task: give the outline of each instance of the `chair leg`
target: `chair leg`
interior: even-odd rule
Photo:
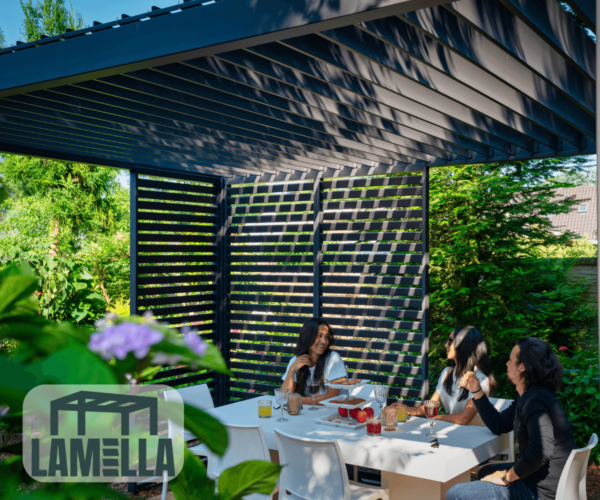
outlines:
[[[353,468],[353,481],[358,482],[358,466],[354,465]]]
[[[168,487],[168,478],[167,473],[165,470],[163,473],[163,485],[162,489],[161,500],[166,500],[166,495]]]

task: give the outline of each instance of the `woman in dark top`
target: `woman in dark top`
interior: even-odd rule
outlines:
[[[474,373],[467,373],[461,382],[474,396],[474,402],[485,425],[496,435],[513,431],[521,452],[519,460],[513,463],[483,467],[479,472],[480,481],[456,485],[449,490],[446,500],[521,500],[525,499],[554,500],[558,484],[564,465],[575,445],[570,423],[554,395],[562,381],[563,369],[550,345],[539,339],[530,337],[519,340],[512,351],[507,366],[508,380],[515,385],[519,394],[510,407],[499,413],[484,394]]]

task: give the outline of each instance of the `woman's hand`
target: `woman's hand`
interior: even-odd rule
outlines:
[[[474,372],[469,371],[461,378],[460,382],[460,386],[465,388],[473,393],[480,391],[481,387],[479,381]]]
[[[506,485],[502,479],[503,476],[505,471],[501,470],[493,473],[481,479],[481,481],[489,482],[498,485],[502,486],[506,486]]]
[[[291,368],[291,371],[295,373],[296,372],[300,369],[305,366],[310,366],[311,362],[311,358],[308,354],[304,354],[306,355],[299,356],[293,364]]]

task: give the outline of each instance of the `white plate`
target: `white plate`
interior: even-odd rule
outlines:
[[[355,388],[361,387],[365,385],[371,381],[365,379],[360,381],[360,382],[353,385],[334,384],[330,383],[326,383],[325,385],[334,389],[347,390],[351,390]]]
[[[373,397],[369,398],[366,398],[363,403],[355,404],[335,404],[330,402],[332,401],[344,398],[341,395],[336,397],[325,400],[323,400],[319,403],[322,405],[334,408],[347,408],[345,409],[361,408],[376,400],[377,399]]]
[[[326,421],[321,418],[314,419],[314,421],[320,424],[332,426],[337,427],[353,429],[357,429],[361,427],[366,426],[366,422],[362,423],[358,423],[355,419],[352,419],[350,423],[347,423],[347,417],[340,417],[343,422],[338,422]],[[327,417],[333,416],[332,414]],[[338,416],[340,415],[335,415]]]

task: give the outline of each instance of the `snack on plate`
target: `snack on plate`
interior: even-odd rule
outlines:
[[[339,384],[347,381],[348,380],[344,377],[340,377],[342,378],[333,379],[335,380],[328,381],[328,383],[333,384]]]
[[[353,379],[351,380],[347,380],[343,382],[342,381],[342,385],[354,385],[359,383],[362,381],[359,379]]]
[[[365,399],[359,398],[351,398],[347,401],[343,399],[339,399],[331,401],[332,405],[333,404],[356,405],[365,402]]]

